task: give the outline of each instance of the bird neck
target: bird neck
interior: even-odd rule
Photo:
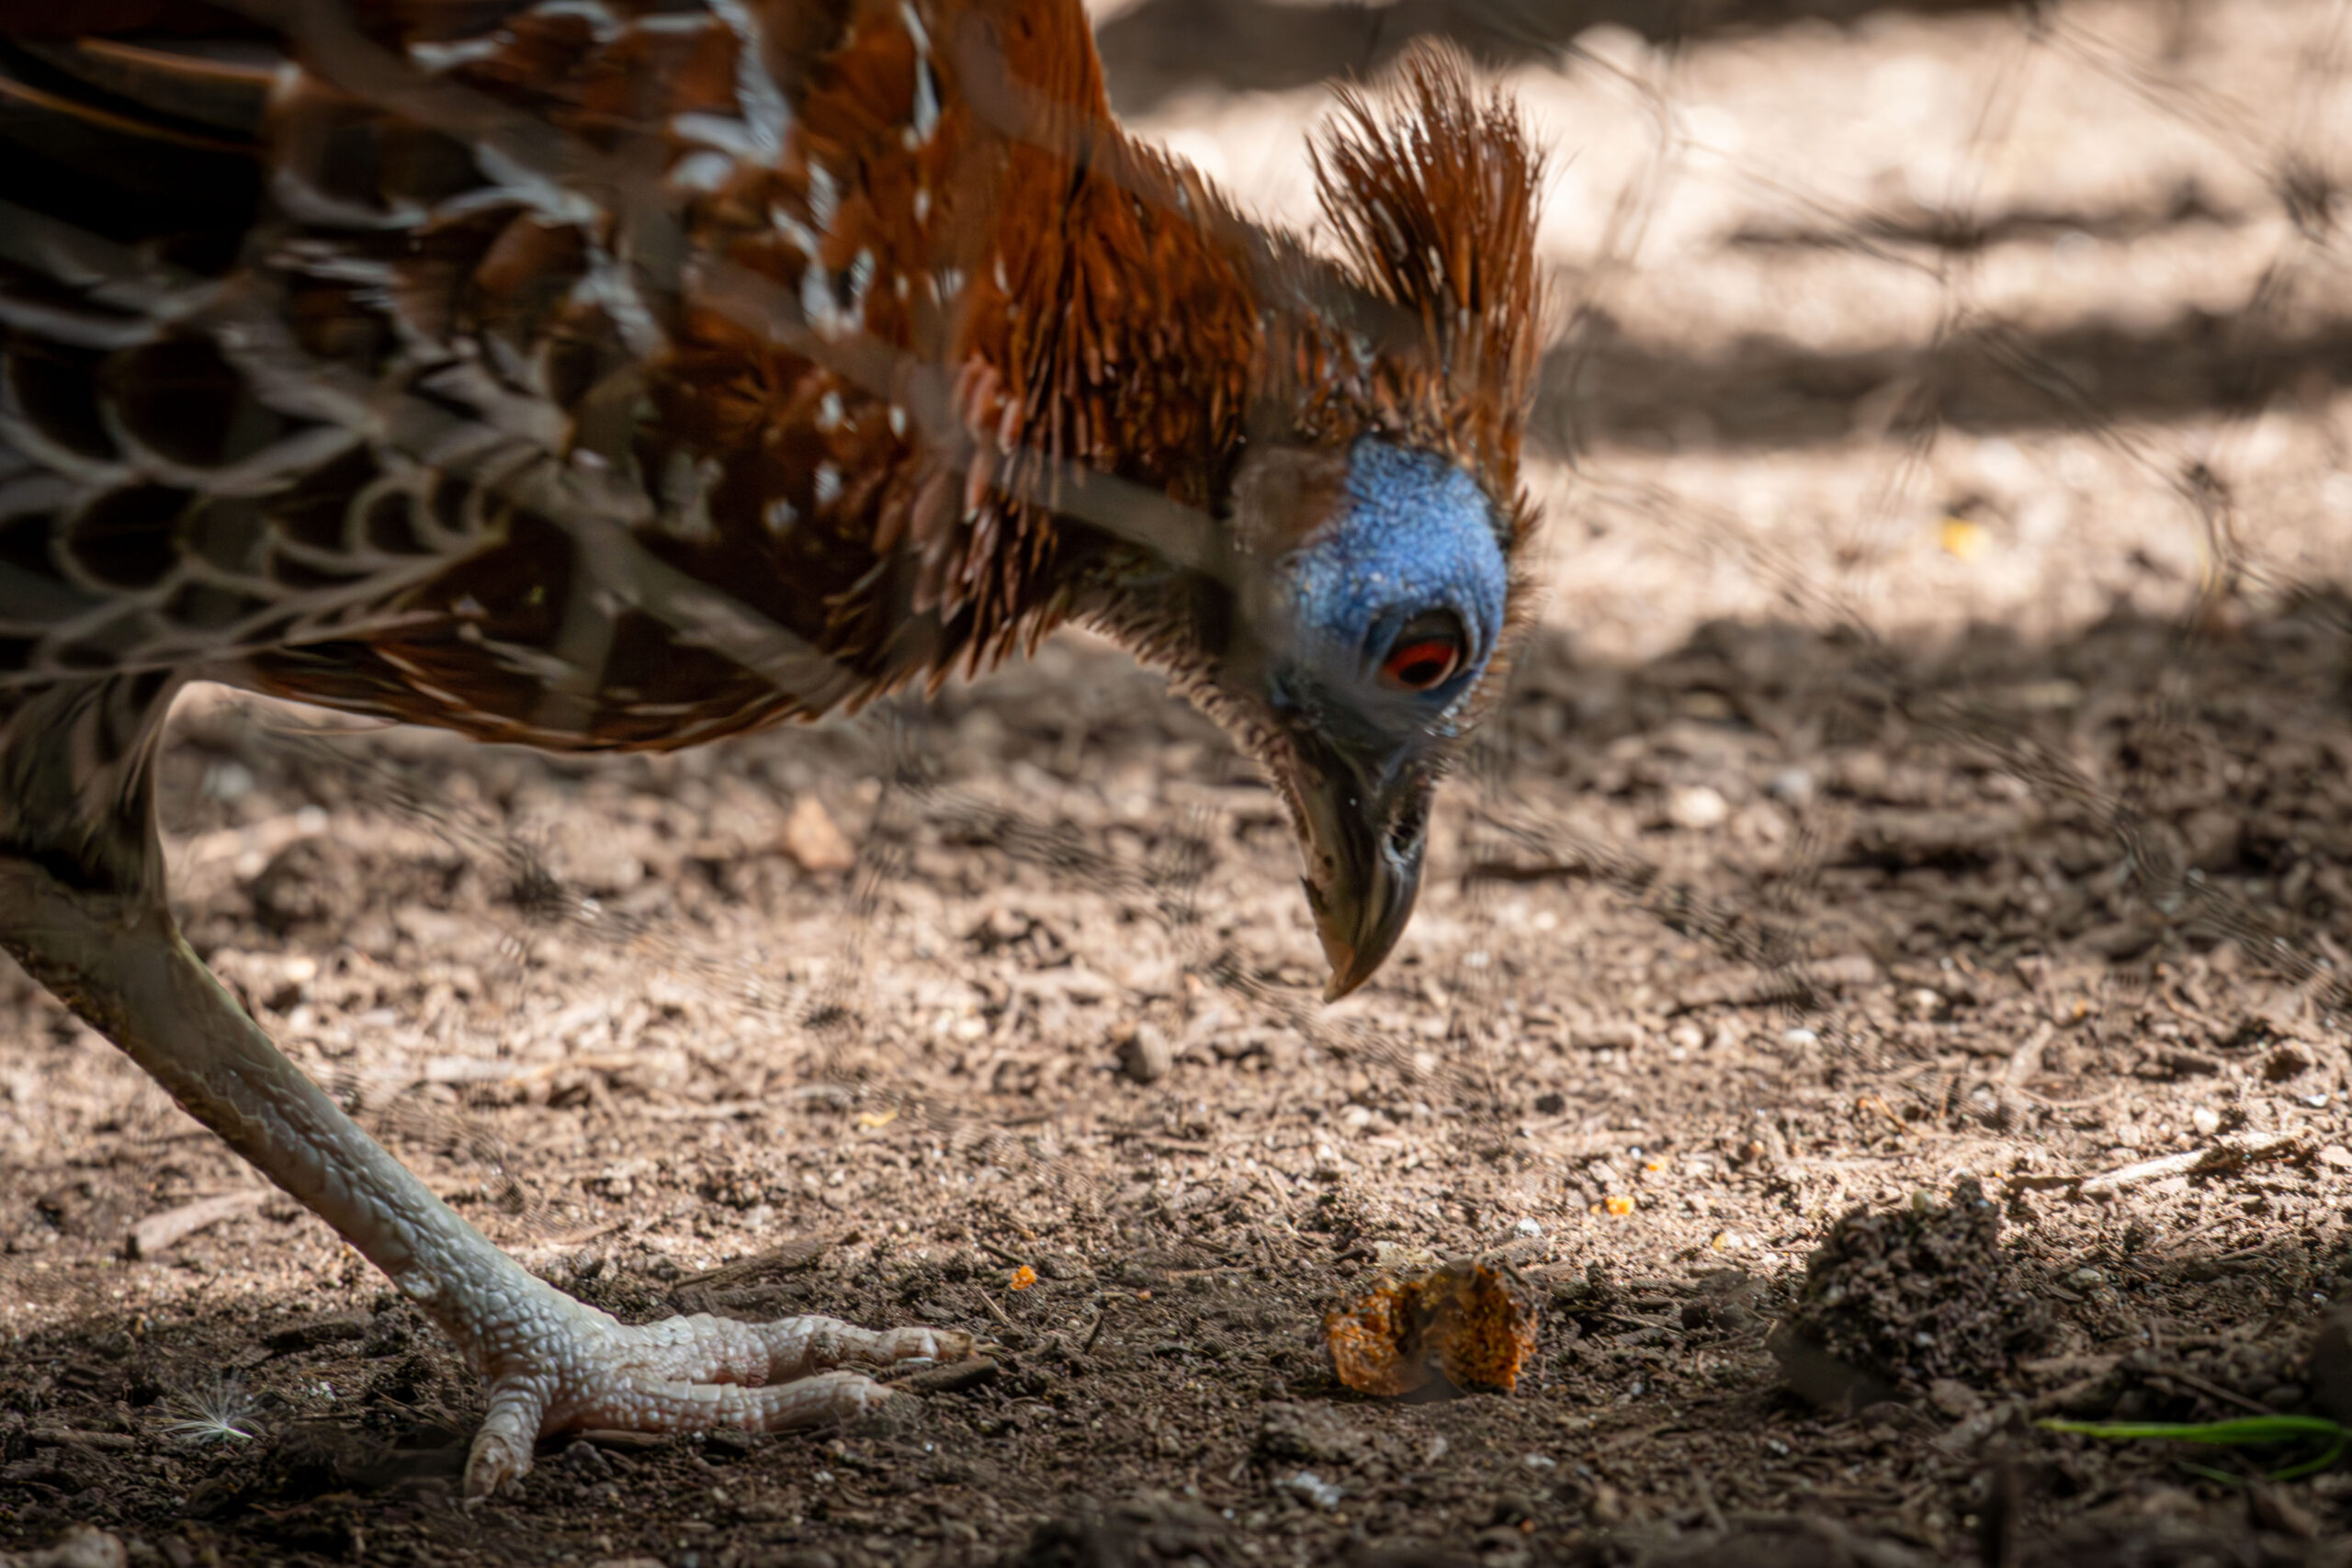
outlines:
[[[1221,479],[1216,457],[1236,447],[1265,352],[1259,296],[1238,222],[1197,175],[1128,141],[1108,120],[1073,128],[1069,148],[1019,147],[991,255],[978,271],[967,353],[993,371],[996,395],[978,423],[993,448],[991,477],[1011,498],[1031,502],[1053,491],[1070,466],[1138,483],[1189,507],[1209,507]]]

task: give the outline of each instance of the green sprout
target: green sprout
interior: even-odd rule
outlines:
[[[2271,1481],[2289,1481],[2314,1474],[2334,1465],[2352,1445],[2352,1427],[2326,1417],[2289,1415],[2269,1415],[2201,1423],[2095,1422],[2044,1418],[2036,1424],[2041,1429],[2114,1440],[2165,1440],[2238,1448],[2264,1447],[2313,1441],[2326,1445],[2319,1455],[2268,1475]],[[2202,1474],[2235,1483],[2239,1478],[2201,1466],[2188,1467]]]

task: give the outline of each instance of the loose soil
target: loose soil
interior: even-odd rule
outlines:
[[[464,1511],[453,1499],[480,1393],[447,1346],[308,1213],[255,1179],[105,1043],[13,972],[0,979],[0,1549],[140,1562],[873,1564],[2344,1564],[2352,1473],[2272,1480],[2312,1450],[2113,1443],[2040,1427],[2042,1418],[2198,1421],[2320,1409],[2348,1354],[2310,1349],[2330,1298],[2352,1286],[2352,410],[2334,388],[2341,280],[2255,180],[2207,169],[2200,204],[2134,209],[2233,104],[2299,106],[2281,119],[2324,153],[2338,78],[2305,65],[2331,6],[2057,7],[2055,34],[2001,16],[1872,17],[1708,39],[1672,55],[1606,28],[1558,65],[1518,60],[1566,159],[1589,128],[1555,261],[1572,304],[1536,479],[1552,503],[1551,605],[1435,825],[1424,908],[1389,967],[1331,1007],[1275,801],[1224,741],[1146,675],[1086,640],[861,722],[592,763],[359,728],[207,688],[187,697],[164,759],[167,842],[191,942],[279,1040],[438,1192],[557,1284],[635,1322],[686,1310],[962,1327],[995,1346],[985,1368],[930,1373],[885,1427],[765,1438],[557,1439],[515,1496]],[[1322,1315],[1388,1277],[1478,1258],[1541,1309],[1536,1349],[1508,1394],[1444,1389],[1385,1401],[1344,1387],[1321,1339]],[[1986,145],[1979,86],[2037,72],[1986,163],[2014,223],[1972,249],[1868,229],[1911,198],[1872,194],[1869,148],[1805,165],[1835,202],[1720,168],[1804,163],[1843,87],[1910,115],[1910,149]],[[1709,164],[1670,243],[1577,239],[1641,171],[1630,79],[1749,163]],[[1325,101],[1153,77],[1146,123],[1216,148],[1236,181]],[[2024,338],[1905,315],[1912,264]],[[2269,276],[2256,343],[2242,319],[2202,338],[2176,329]],[[2124,130],[2101,62],[2145,68]],[[2082,401],[2052,408],[2041,353],[2072,366]]]

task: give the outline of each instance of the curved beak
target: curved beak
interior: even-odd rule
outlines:
[[[1421,829],[1433,781],[1414,772],[1383,788],[1365,784],[1355,769],[1340,763],[1301,782],[1302,847],[1309,872],[1304,886],[1332,973],[1324,996],[1333,1001],[1353,991],[1377,972],[1408,923],[1418,891],[1424,852]]]

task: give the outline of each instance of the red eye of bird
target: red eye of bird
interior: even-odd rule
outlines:
[[[1406,627],[1381,664],[1381,683],[1390,689],[1419,693],[1430,691],[1446,682],[1458,671],[1464,661],[1463,641],[1451,615],[1423,615]]]

